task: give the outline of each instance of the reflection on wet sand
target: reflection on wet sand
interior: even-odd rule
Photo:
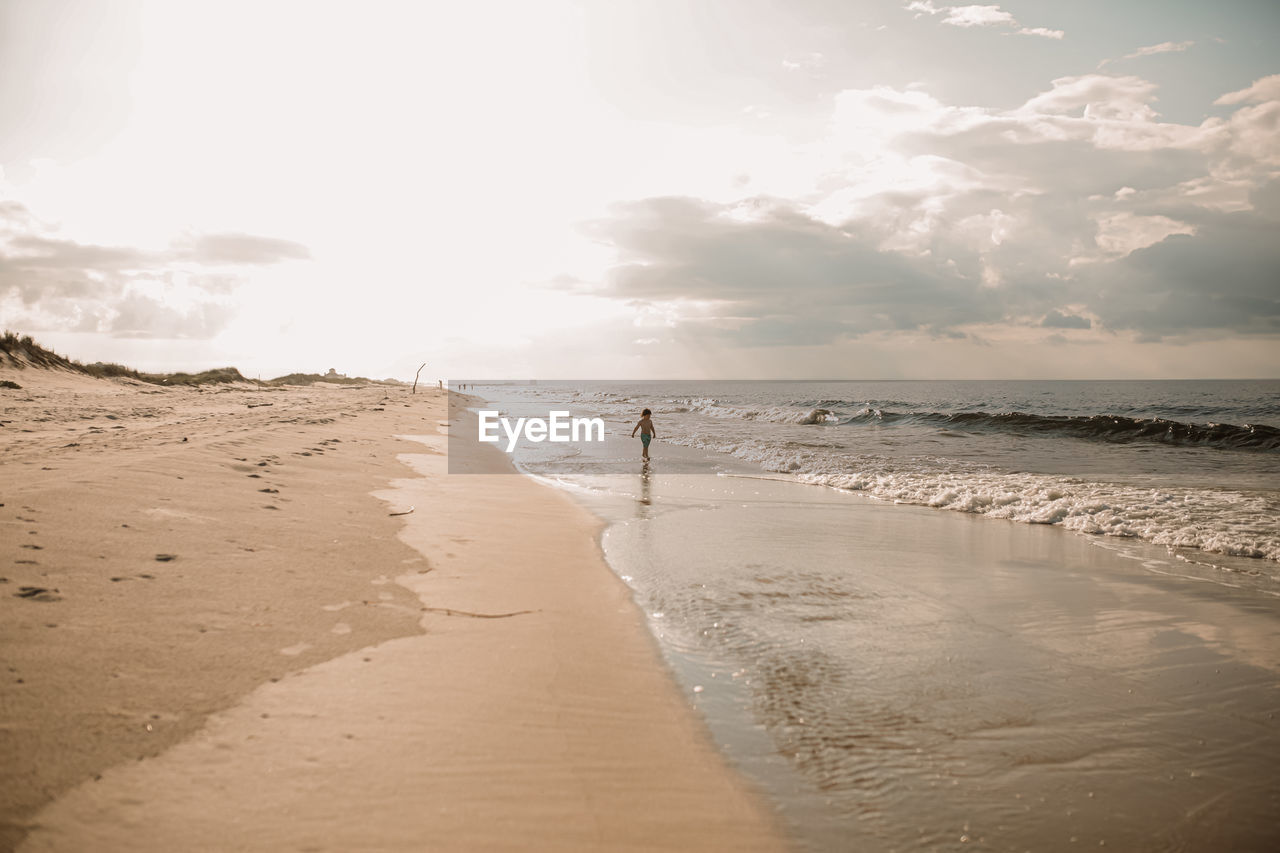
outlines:
[[[1280,733],[1273,700],[1280,683],[1280,601],[1155,570],[1158,548],[1138,562],[1057,530],[886,505],[789,483],[727,478],[664,478],[661,511],[652,506],[652,476],[638,483],[638,512],[623,515],[604,537],[610,563],[631,582],[678,674],[729,753],[779,799],[801,843],[809,849],[950,849],[962,842],[980,849],[1054,849],[1076,843],[1120,849],[1266,849],[1276,838],[1274,768],[1280,760]]]

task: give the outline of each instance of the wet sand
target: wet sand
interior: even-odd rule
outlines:
[[[682,683],[703,688],[696,697],[716,737],[777,800],[802,850],[1074,849],[1267,851],[1280,842],[1275,817],[1280,798],[1280,599],[1236,574],[1211,578],[1154,546],[1081,537],[1065,531],[873,501],[853,494],[777,480],[657,474],[584,478],[576,495],[613,523],[603,539],[610,563],[631,582]]]
[[[556,493],[521,477],[448,477],[434,448],[395,437],[434,434],[445,413],[443,397],[382,389],[152,389],[27,370],[13,373],[22,390],[0,391],[4,425],[0,626],[5,681],[0,733],[0,848],[30,850],[407,849],[781,849],[769,810],[724,763],[664,667],[627,590],[601,563],[594,520]]]

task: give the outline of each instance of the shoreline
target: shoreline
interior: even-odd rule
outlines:
[[[676,475],[595,475],[564,490],[610,521],[603,544],[610,565],[631,587],[681,684],[694,690],[714,736],[742,771],[771,796],[797,849],[950,849],[958,842],[1027,847],[1070,836],[1089,844],[1132,846],[1151,838],[1192,839],[1205,848],[1260,849],[1271,837],[1267,821],[1269,768],[1280,755],[1271,697],[1280,682],[1274,655],[1280,641],[1280,606],[1271,598],[1175,571],[1171,557],[1139,542],[1123,553],[1065,530],[876,502],[864,496],[777,478],[704,478]],[[1221,801],[1210,813],[1199,805]]]
[[[772,819],[745,781],[727,767],[661,661],[629,592],[602,561],[595,528],[584,510],[521,475],[448,478],[432,453],[404,453],[404,443],[384,432],[384,447],[400,445],[389,464],[400,469],[363,499],[380,501],[382,525],[396,528],[387,545],[400,554],[363,581],[384,606],[370,609],[393,618],[401,637],[330,654],[295,644],[271,649],[288,674],[262,679],[137,758],[120,764],[98,751],[93,776],[65,791],[35,815],[17,811],[14,829],[34,828],[20,849],[276,849],[287,842],[366,849],[419,849],[424,844],[459,849],[519,849],[535,839],[554,849],[569,849],[784,849]],[[412,406],[400,419],[392,402],[377,420],[399,435],[430,433],[421,423],[443,420],[443,398],[433,394],[431,407]],[[328,627],[351,613],[350,595],[309,601]],[[492,515],[498,505],[521,522],[498,522]],[[60,604],[11,600],[32,608]]]
[[[1058,838],[1129,848],[1154,840],[1228,849],[1267,849],[1276,840],[1267,816],[1275,808],[1270,769],[1280,757],[1273,698],[1280,683],[1280,601],[1266,579],[1205,570],[1154,543],[1081,535],[1068,528],[885,502],[866,494],[747,469],[745,460],[686,445],[660,445],[653,464],[641,465],[637,444],[616,417],[604,444],[580,455],[530,448],[517,467],[539,482],[562,491],[604,521],[602,547],[612,571],[630,586],[669,667],[699,708],[722,752],[769,796],[797,849],[952,849],[956,843],[1034,848]],[[536,405],[514,398],[512,416],[536,413]]]

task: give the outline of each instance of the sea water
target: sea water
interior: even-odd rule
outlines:
[[[552,407],[607,420],[607,441],[592,445],[524,444],[514,454],[520,469],[569,491],[610,522],[602,541],[609,562],[631,587],[678,679],[723,748],[774,800],[803,849],[1063,849],[1110,844],[1113,849],[1268,848],[1277,837],[1280,677],[1280,479],[1280,381],[1251,382],[582,382],[474,385],[475,391],[508,416],[543,415]],[[630,431],[643,407],[652,408],[659,437],[645,466]]]
[[[1054,524],[1085,534],[1144,540],[1172,548],[1190,559],[1221,563],[1220,557],[1258,558],[1261,562],[1230,561],[1227,568],[1275,576],[1280,543],[1280,380],[1249,381],[647,382],[569,382],[477,387],[481,394],[504,406],[565,404],[577,412],[603,417],[620,433],[629,431],[643,408],[652,408],[662,442],[710,450],[804,482],[860,492],[875,498],[1037,524]],[[533,470],[553,471],[562,456],[530,457]]]

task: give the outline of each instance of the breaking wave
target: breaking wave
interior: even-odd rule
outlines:
[[[986,466],[949,459],[916,458],[909,460],[814,451],[794,443],[784,445],[753,440],[736,441],[706,436],[689,436],[678,443],[727,453],[773,472],[791,474],[802,482],[864,493],[879,499],[988,516],[1027,523],[1057,525],[1080,533],[1138,539],[1172,548],[1193,548],[1226,555],[1280,561],[1280,531],[1274,521],[1280,514],[1280,502],[1268,496],[1221,489],[1197,488],[1151,488],[1121,483],[1095,482],[1057,475],[1000,472]]]
[[[1120,443],[1145,442],[1235,450],[1280,451],[1280,429],[1262,424],[1190,423],[1156,417],[1145,418],[1108,414],[1080,415],[1043,415],[1018,412],[994,413],[971,411],[952,413],[928,412],[900,412],[866,406],[851,413],[842,413],[836,401],[821,401],[826,405],[804,406],[775,406],[756,409],[725,405],[713,400],[692,400],[673,401],[656,410],[660,413],[695,413],[717,418],[801,425],[841,426],[876,425],[919,425],[959,431],[1009,433],[1050,437],[1064,437]]]
[[[1142,441],[1184,446],[1201,446],[1225,449],[1270,451],[1280,449],[1280,429],[1266,425],[1196,424],[1158,418],[1139,418],[1104,414],[1081,416],[1027,414],[1018,412],[991,414],[985,412],[937,413],[899,413],[869,408],[840,422],[845,424],[868,423],[912,423],[932,425],[947,429],[1006,432],[1100,440],[1123,443]]]

